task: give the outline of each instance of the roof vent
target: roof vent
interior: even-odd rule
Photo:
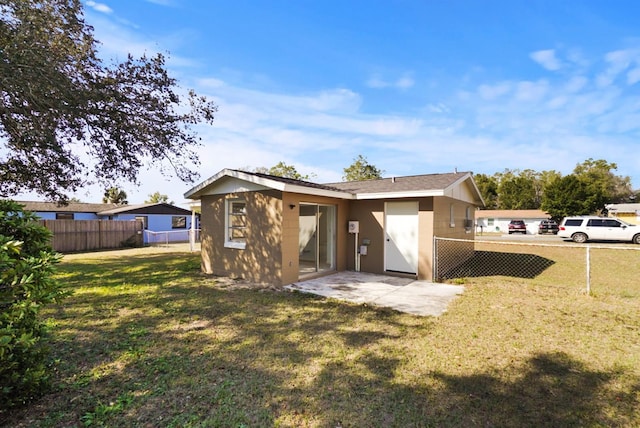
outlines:
[[[395,176],[391,177],[391,182],[394,183],[395,183],[395,177],[393,177]]]

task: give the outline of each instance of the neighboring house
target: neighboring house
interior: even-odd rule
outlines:
[[[608,212],[609,217],[615,217],[628,223],[632,224],[636,224],[640,225],[640,203],[626,203],[624,204],[610,204],[605,206]]]
[[[107,210],[117,208],[119,205],[111,203],[107,204],[103,203],[79,203],[71,202],[66,205],[59,205],[53,202],[21,201],[16,201],[23,206],[27,210],[33,212],[39,216],[42,220],[95,220],[100,219],[97,213]]]
[[[508,225],[511,220],[523,220],[527,227],[527,234],[538,234],[538,226],[541,220],[545,220],[551,218],[548,214],[541,210],[479,210],[475,212],[476,228],[477,233],[489,232],[508,233]]]
[[[197,228],[197,217],[192,215],[192,211],[166,203],[154,203],[152,204],[126,205],[120,205],[114,208],[98,212],[97,214],[101,219],[118,220],[141,220],[145,231],[144,238],[144,244],[159,242],[185,242],[189,241],[189,229],[191,229],[191,223],[195,220],[194,228]]]
[[[207,273],[244,278],[256,282],[280,285],[293,283],[301,278],[334,271],[359,270],[374,273],[396,273],[427,280],[432,279],[434,236],[473,239],[474,212],[483,202],[471,173],[432,174],[354,182],[319,184],[256,173],[225,169],[186,192],[185,198],[201,201],[201,227],[202,269]]]
[[[18,201],[25,209],[33,212],[44,220],[105,220],[128,221],[138,220],[142,221],[145,232],[144,237],[144,243],[153,243],[159,233],[163,234],[157,241],[185,242],[189,240],[189,231],[193,219],[191,211],[166,203],[127,205],[88,203],[70,203],[64,206],[51,202]]]

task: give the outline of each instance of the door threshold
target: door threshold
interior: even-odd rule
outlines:
[[[298,281],[313,279],[326,276],[333,274],[337,272],[336,270],[328,270],[330,271],[315,272],[307,273],[300,275]]]
[[[389,270],[385,270],[385,274],[387,274],[391,276],[394,276],[406,278],[410,278],[417,279],[417,273],[412,273],[397,271]]]

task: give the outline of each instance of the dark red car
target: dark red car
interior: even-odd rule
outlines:
[[[508,232],[509,234],[516,233],[521,233],[526,234],[527,230],[525,222],[522,220],[511,220],[508,226]]]

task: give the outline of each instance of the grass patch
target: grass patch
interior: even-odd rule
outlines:
[[[413,426],[637,426],[640,422],[640,299],[633,286],[623,293],[602,293],[588,296],[561,282],[565,271],[556,269],[563,254],[543,255],[556,263],[536,278],[465,277],[466,290],[442,317],[418,317],[389,310],[322,299],[301,293],[231,287],[199,273],[199,255],[186,253],[145,254],[112,252],[107,255],[96,254],[67,256],[60,267],[60,278],[76,291],[63,305],[47,309],[44,314],[51,319],[56,388],[26,407],[9,413],[0,412],[0,425],[19,427],[95,426],[124,427],[278,426],[282,427]]]

